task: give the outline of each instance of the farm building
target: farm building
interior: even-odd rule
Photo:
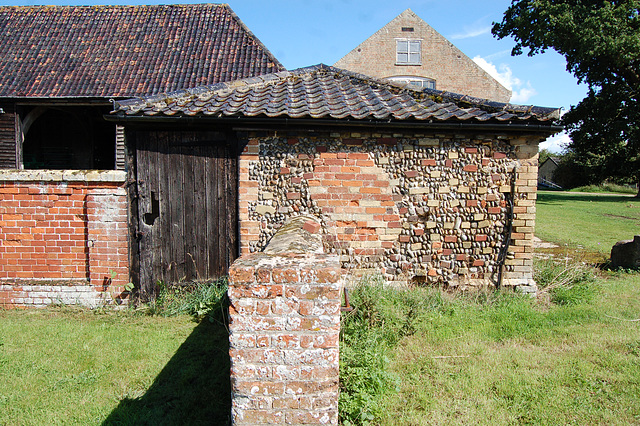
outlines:
[[[543,187],[547,187],[555,185],[554,180],[554,174],[558,167],[560,163],[560,157],[550,156],[539,165],[538,178],[539,186]]]
[[[311,214],[321,222],[326,252],[338,254],[342,267],[354,273],[377,271],[393,282],[437,283],[452,287],[499,285],[535,292],[532,274],[532,242],[535,218],[538,143],[559,130],[557,109],[504,104],[427,89],[419,91],[321,64],[313,67],[119,102],[109,120],[124,126],[128,157],[129,192],[131,229],[130,250],[139,261],[131,270],[144,290],[157,278],[171,280],[181,277],[208,277],[211,253],[230,258],[262,250],[276,231],[288,218]]]
[[[0,224],[0,304],[39,305],[56,302],[94,304],[104,302],[104,289],[117,298],[129,280],[129,263],[125,153],[123,128],[102,118],[113,109],[113,100],[160,93],[284,70],[282,65],[246,27],[227,5],[200,4],[164,6],[54,6],[0,7]]]
[[[0,67],[0,175],[0,304],[29,306],[60,302],[97,305],[126,297],[125,285],[132,281],[146,296],[153,293],[157,280],[168,282],[222,277],[239,255],[261,251],[284,221],[299,215],[311,215],[321,223],[325,250],[338,256],[342,267],[356,274],[377,271],[392,283],[430,283],[456,287],[502,285],[535,292],[531,268],[538,143],[559,130],[556,109],[514,105],[425,88],[421,90],[324,65],[287,72],[225,5],[189,6],[2,7],[0,15],[3,25]],[[48,39],[38,38],[42,25],[50,29]]]

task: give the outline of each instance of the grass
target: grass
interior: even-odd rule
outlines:
[[[344,316],[341,339],[341,419],[344,424],[397,425],[460,424],[640,424],[640,320],[640,274],[621,271],[598,271],[578,259],[574,249],[581,245],[581,256],[593,253],[603,259],[613,243],[637,233],[639,202],[629,197],[558,193],[541,193],[536,222],[542,239],[565,244],[558,254],[571,256],[571,260],[540,260],[536,265],[536,279],[543,288],[539,300],[508,293],[447,294],[431,288],[391,289],[373,276],[351,291],[351,303],[358,309]],[[230,405],[228,337],[224,319],[224,283],[191,285],[187,292],[166,286],[155,303],[136,310],[114,311],[72,309],[57,307],[39,310],[0,310],[0,425],[119,425],[228,424]]]
[[[428,425],[457,424],[640,424],[640,323],[626,320],[637,318],[640,311],[640,274],[613,274],[607,279],[598,279],[585,268],[558,297],[559,303],[542,303],[525,296],[496,293],[445,295],[434,289],[399,290],[368,283],[353,290],[351,299],[358,310],[345,319],[341,372],[342,391],[340,408],[343,424]]]
[[[150,309],[118,311],[72,309],[60,307],[36,310],[0,310],[0,424],[4,426],[15,425],[56,425],[227,424],[230,410],[228,334],[218,310],[210,310],[203,321],[193,321],[197,314],[164,316],[166,312],[156,307],[155,315],[148,315]],[[208,301],[211,306],[220,306],[222,299]]]
[[[544,240],[574,246],[579,246],[588,251],[608,256],[613,245],[618,241],[631,239],[640,232],[640,200],[632,197],[617,195],[603,195],[541,191],[538,195],[536,222],[536,235]]]

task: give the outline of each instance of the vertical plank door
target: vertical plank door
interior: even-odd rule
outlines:
[[[221,131],[139,131],[136,140],[136,167],[138,203],[139,284],[143,295],[153,295],[160,280],[166,284],[187,281],[216,279],[227,274],[229,267],[238,255],[237,220],[237,159],[235,138],[231,132]]]

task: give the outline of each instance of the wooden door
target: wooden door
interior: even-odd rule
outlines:
[[[157,282],[174,283],[183,281],[216,279],[227,274],[229,266],[237,256],[238,250],[237,225],[237,160],[235,139],[231,132],[208,131],[140,131],[136,138],[137,213],[138,221],[139,284],[143,295],[155,294]]]

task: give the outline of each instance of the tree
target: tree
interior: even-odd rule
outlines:
[[[572,106],[562,120],[572,140],[567,150],[587,169],[588,173],[601,181],[607,178],[632,181],[638,184],[640,198],[640,0],[513,0],[500,23],[494,23],[492,33],[500,39],[511,36],[517,41],[511,55],[520,55],[526,47],[529,57],[552,48],[566,58],[567,68],[578,80],[589,85],[589,94],[576,106]]]
[[[538,161],[540,165],[544,163],[548,158],[552,157],[556,158],[561,156],[561,154],[557,154],[553,153],[547,149],[541,149],[540,148],[539,153]]]

